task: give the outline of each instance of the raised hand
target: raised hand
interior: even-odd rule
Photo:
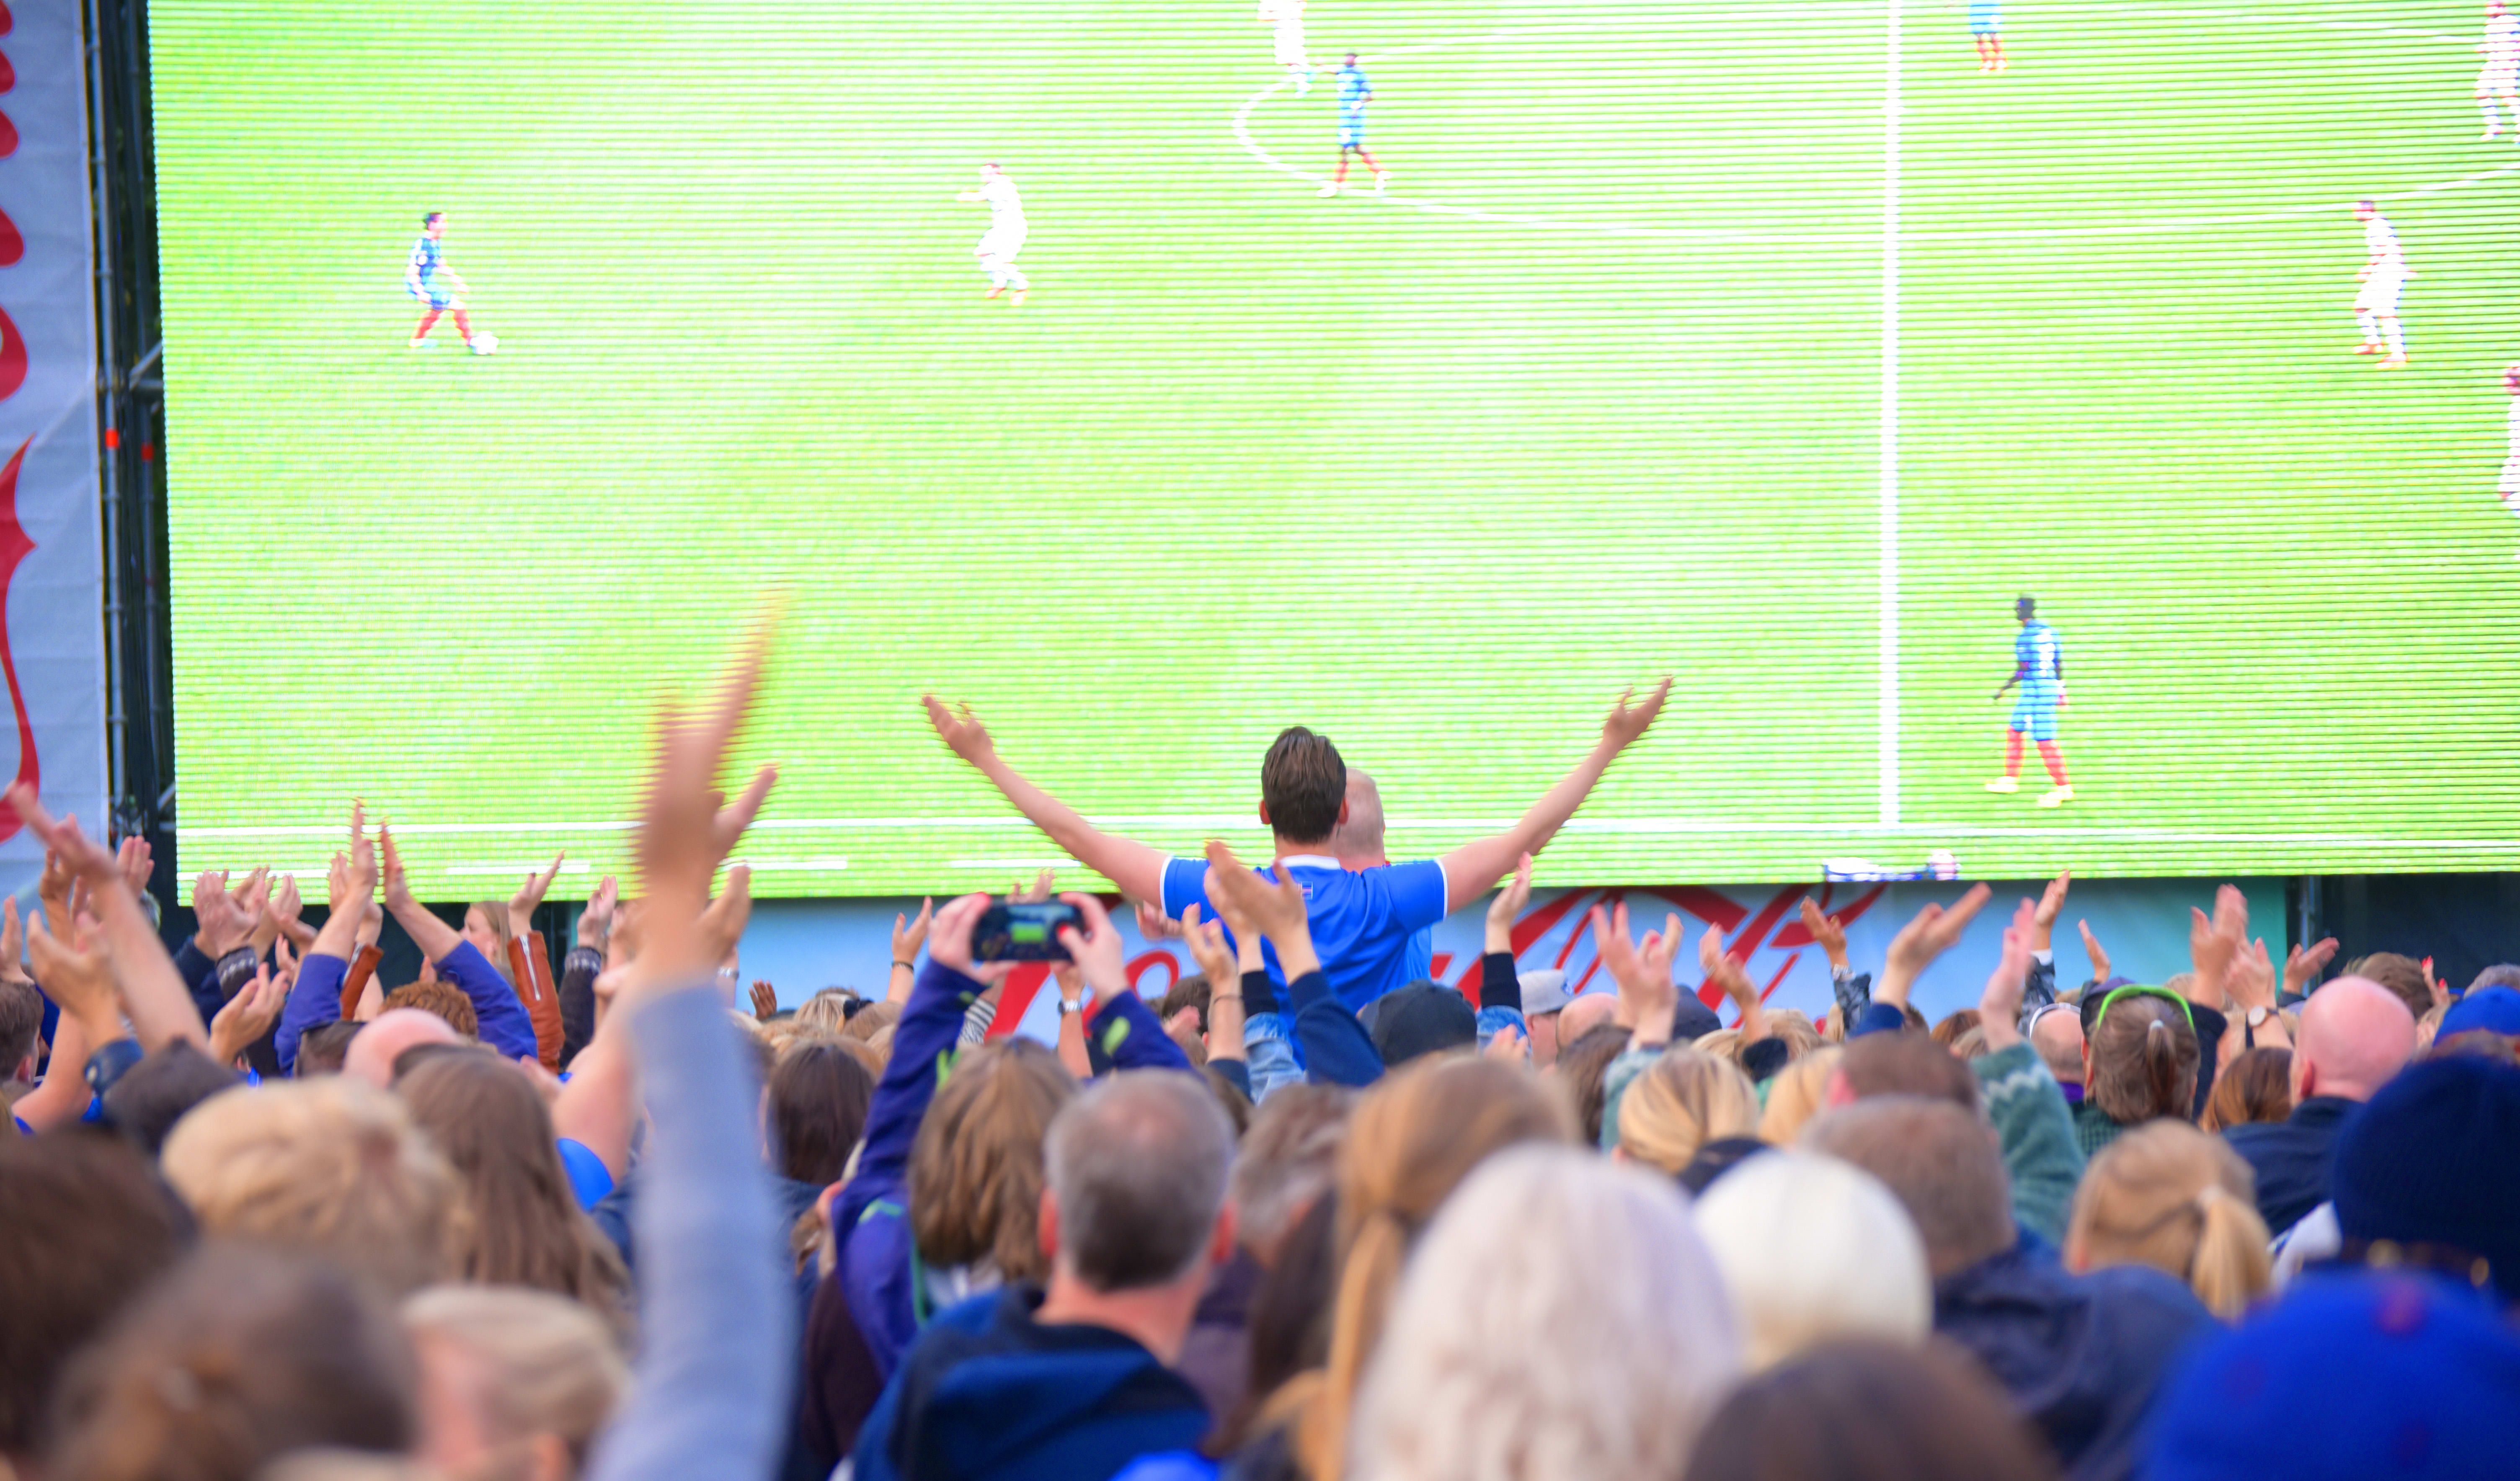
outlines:
[[[382,858],[381,876],[384,906],[399,919],[417,905],[409,887],[406,871],[388,824],[381,824],[377,836]]]
[[[775,779],[775,770],[764,767],[735,805],[724,804],[715,783],[749,711],[769,649],[769,628],[756,625],[717,683],[712,699],[691,710],[668,704],[656,723],[653,761],[646,789],[635,851],[642,878],[645,942],[638,964],[637,991],[664,991],[696,985],[722,961],[733,939],[721,939],[729,911],[720,911],[714,931],[703,922],[716,871],[757,810]],[[731,875],[728,893],[740,888]],[[748,870],[744,901],[748,910]]]
[[[2026,899],[2019,903],[2002,938],[1999,962],[1982,991],[1979,1007],[1987,1052],[1991,1054],[2021,1042],[2019,1019],[2036,936],[2038,908]],[[2061,900],[2061,891],[2053,884],[2049,889]]]
[[[2193,983],[2187,994],[2192,1002],[2219,1010],[2226,1005],[2225,979],[2246,939],[2248,913],[2244,894],[2228,883],[2219,886],[2211,919],[2201,910],[2191,908],[2190,949]]]
[[[1012,963],[978,964],[972,958],[971,937],[978,920],[990,906],[991,898],[986,892],[963,896],[936,910],[927,945],[930,961],[985,984],[1000,981],[1012,970]]]
[[[254,977],[221,1008],[209,1024],[210,1055],[220,1065],[234,1069],[248,1048],[269,1032],[284,1007],[294,979],[293,965],[285,974],[275,974],[267,965],[257,965]],[[285,943],[276,949],[286,954]]]
[[[752,1011],[756,1020],[765,1023],[773,1019],[779,1011],[779,1005],[775,989],[769,981],[757,979],[751,983],[749,991]]]
[[[34,980],[42,992],[87,1028],[91,1053],[112,1040],[123,1037],[121,1002],[106,950],[100,945],[73,945],[56,937],[42,919],[29,922],[27,940]]]
[[[1162,915],[1158,908],[1144,901],[1136,901],[1134,907],[1137,926],[1142,938],[1149,942],[1180,938],[1183,934],[1182,923]]]
[[[1822,947],[1833,972],[1846,970],[1849,965],[1843,922],[1838,917],[1823,913],[1815,901],[1806,895],[1800,903],[1800,920],[1808,934]]]
[[[1018,882],[1011,891],[1008,897],[1010,901],[1019,903],[1042,903],[1051,899],[1055,893],[1055,873],[1047,868],[1038,872],[1031,885],[1027,887]]]
[[[1527,1064],[1529,1060],[1528,1040],[1521,1030],[1508,1024],[1500,1028],[1480,1052],[1482,1057],[1511,1064]]]
[[[2111,963],[2107,954],[2092,932],[2087,920],[2078,920],[2078,929],[2091,962],[2092,981],[2105,983],[2110,977]]]
[[[1527,851],[1520,858],[1512,875],[1491,902],[1486,912],[1484,950],[1489,953],[1512,952],[1511,929],[1530,898],[1534,867],[1533,857]]]
[[[1632,704],[1635,694],[1633,689],[1626,691],[1602,722],[1602,740],[1621,750],[1642,736],[1658,716],[1674,684],[1674,678],[1666,677],[1642,702]]]
[[[364,803],[354,800],[350,828],[347,882],[352,898],[363,901],[374,899],[379,884],[380,871],[376,845],[369,837],[364,826]]]
[[[1208,892],[1241,947],[1259,936],[1274,944],[1288,983],[1321,967],[1310,934],[1308,906],[1301,886],[1295,883],[1282,864],[1273,865],[1273,878],[1265,880],[1240,864],[1224,841],[1210,838],[1204,852],[1209,864]]]
[[[1929,903],[1893,937],[1886,956],[1885,968],[1873,994],[1874,1000],[1904,1006],[1917,976],[1955,944],[1991,896],[1991,886],[1980,881],[1947,909],[1938,903]]]
[[[2283,992],[2297,997],[2307,995],[2319,980],[2324,969],[2340,949],[2338,938],[2326,937],[2307,949],[2296,943],[2289,950],[2282,973]]]
[[[2062,871],[2050,881],[2034,909],[2029,939],[2030,949],[2034,952],[2052,950],[2052,930],[2066,898],[2070,881],[2070,870]]]
[[[923,897],[921,910],[915,918],[907,918],[898,912],[891,932],[892,960],[896,963],[915,963],[919,952],[928,939],[934,918],[933,898]]]
[[[931,725],[955,755],[967,763],[977,766],[994,755],[994,744],[983,722],[975,715],[968,702],[961,703],[957,709],[950,709],[932,694],[922,697]]]
[[[1193,903],[1187,907],[1182,923],[1182,935],[1192,955],[1213,991],[1229,991],[1240,980],[1236,950],[1227,940],[1225,927],[1220,920],[1203,919],[1200,905]]]
[[[566,855],[564,851],[557,855],[548,869],[527,875],[509,901],[510,927],[520,939],[530,928],[530,920],[533,914],[541,905],[562,867]]]
[[[151,844],[143,837],[132,835],[123,839],[116,851],[116,866],[135,896],[145,893],[154,875],[154,854]]]
[[[612,929],[618,899],[617,878],[608,875],[602,877],[577,920],[578,944],[603,950]]]
[[[2229,1005],[2242,1011],[2263,1008],[2274,1008],[2277,977],[2267,946],[2262,936],[2235,954],[2225,977],[2225,988]]]
[[[1758,989],[1748,976],[1744,964],[1724,949],[1722,927],[1710,923],[1699,939],[1699,961],[1705,980],[1715,983],[1737,1008],[1736,1027],[1744,1044],[1765,1037],[1764,1013]]]
[[[1678,915],[1668,913],[1664,930],[1648,933],[1642,945],[1632,940],[1626,904],[1622,900],[1606,912],[1597,905],[1590,914],[1597,954],[1611,973],[1618,992],[1617,1021],[1633,1029],[1632,1043],[1642,1046],[1666,1043],[1669,1038],[1679,994],[1671,974],[1672,964],[1683,935]]]
[[[23,965],[23,935],[20,912],[16,897],[12,895],[0,901],[0,980],[26,980]]]
[[[1072,892],[1059,895],[1059,900],[1077,909],[1084,921],[1084,928],[1061,926],[1058,937],[1099,1002],[1109,1002],[1114,995],[1129,991],[1120,935],[1101,902],[1092,895]]]
[[[64,931],[70,930],[72,878],[69,868],[57,851],[47,846],[43,869],[38,881],[38,902],[50,925]],[[196,902],[198,915],[199,894],[197,889]]]
[[[299,889],[293,875],[280,875],[278,888],[272,891],[268,912],[281,936],[293,939],[302,914],[303,904]]]
[[[699,922],[702,937],[711,953],[708,960],[712,965],[725,962],[735,950],[748,921],[751,906],[749,886],[750,869],[743,864],[729,868],[724,888],[702,913]]]

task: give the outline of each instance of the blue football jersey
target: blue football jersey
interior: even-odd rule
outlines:
[[[2058,636],[2048,624],[2036,620],[2021,625],[2015,644],[2017,677],[2026,682],[2053,682],[2060,677],[2061,651]]]
[[[1349,65],[1341,67],[1337,74],[1337,101],[1343,111],[1353,113],[1361,111],[1372,90],[1370,82],[1360,67]]]
[[[1291,856],[1282,861],[1306,896],[1310,931],[1329,988],[1352,1011],[1426,973],[1428,963],[1418,950],[1418,935],[1446,916],[1447,889],[1440,861],[1424,860],[1352,872],[1327,856]],[[1160,904],[1165,916],[1178,920],[1191,903],[1201,905],[1203,919],[1218,920],[1205,886],[1209,867],[1203,859],[1172,858],[1164,864]],[[1272,947],[1263,946],[1269,975],[1282,987],[1285,977]]]
[[[442,250],[440,240],[424,235],[417,242],[410,255],[409,268],[424,282],[428,281],[440,265]]]

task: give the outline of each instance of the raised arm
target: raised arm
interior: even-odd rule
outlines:
[[[474,1008],[480,1040],[511,1060],[537,1055],[533,1027],[515,990],[493,965],[454,928],[414,898],[389,829],[381,826],[379,839],[382,853],[382,877],[385,907],[443,976],[464,992]]]
[[[982,721],[965,704],[951,710],[932,695],[922,697],[932,725],[951,750],[988,779],[1014,807],[1058,846],[1087,868],[1112,881],[1122,893],[1136,900],[1160,901],[1164,854],[1143,843],[1102,833],[1072,809],[1019,775],[999,756]]]
[[[126,1011],[143,1050],[153,1050],[181,1039],[207,1053],[211,1041],[192,997],[111,851],[85,836],[74,818],[56,820],[42,807],[33,787],[21,784],[9,788],[8,801],[46,846],[57,853],[95,903],[103,922],[103,939]]]
[[[1308,910],[1301,885],[1294,883],[1282,864],[1274,866],[1274,880],[1264,880],[1238,862],[1224,841],[1210,839],[1206,845],[1211,893],[1230,921],[1244,920],[1275,948],[1286,981],[1286,1007],[1293,1016],[1295,1038],[1303,1052],[1308,1077],[1314,1081],[1361,1088],[1377,1080],[1386,1066],[1360,1020],[1329,990],[1310,935]]]
[[[353,801],[349,853],[334,855],[328,876],[329,914],[307,953],[282,1010],[274,1047],[282,1069],[292,1071],[298,1045],[306,1033],[341,1017],[342,985],[349,971],[365,911],[374,896],[378,875],[374,846],[364,831],[364,804]]]
[[[1575,813],[1615,758],[1648,729],[1660,712],[1674,682],[1667,677],[1642,704],[1631,704],[1633,690],[1623,695],[1603,723],[1600,738],[1578,765],[1538,800],[1508,831],[1469,842],[1442,857],[1448,911],[1459,909],[1492,890],[1500,878],[1512,872],[1522,855],[1537,855]]]

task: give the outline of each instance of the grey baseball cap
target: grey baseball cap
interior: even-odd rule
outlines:
[[[1522,971],[1517,976],[1523,1012],[1526,1018],[1561,1011],[1572,1000],[1565,987],[1566,973],[1561,969],[1547,968]]]

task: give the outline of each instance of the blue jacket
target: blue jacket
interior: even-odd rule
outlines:
[[[1975,1356],[2047,1438],[2072,1481],[2109,1481],[2133,1475],[2155,1390],[2188,1343],[2218,1327],[2210,1313],[2184,1284],[2149,1267],[2111,1267],[2078,1277],[2066,1273],[2044,1248],[2027,1242],[1937,1281],[1934,1329]]]
[[[909,1351],[863,1428],[853,1457],[854,1481],[1106,1481],[1139,1457],[1192,1448],[1211,1423],[1198,1392],[1133,1338],[1100,1326],[1039,1324],[1033,1318],[1044,1296],[1038,1287],[1014,1286],[962,1303],[939,1315]]]
[[[2329,1186],[2337,1140],[2349,1116],[2360,1108],[2360,1102],[2334,1097],[2313,1095],[2299,1103],[2284,1122],[2244,1124],[2224,1129],[2224,1137],[2254,1172],[2257,1205],[2271,1234],[2279,1236],[2329,1196]]]
[[[460,943],[435,965],[441,976],[464,993],[474,1009],[480,1042],[512,1060],[538,1054],[532,1024],[513,986],[468,940]],[[292,1073],[297,1047],[304,1034],[340,1018],[339,994],[350,965],[345,959],[328,954],[310,954],[301,965],[297,981],[283,1009],[274,1041],[282,1070]]]

